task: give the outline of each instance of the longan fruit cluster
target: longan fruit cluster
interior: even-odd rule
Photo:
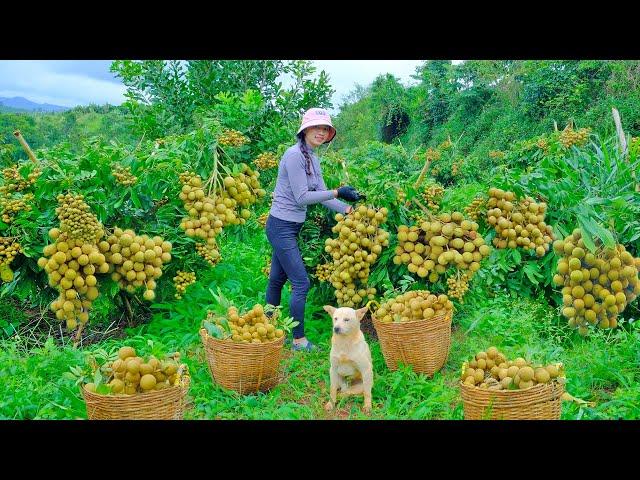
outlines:
[[[478,352],[470,362],[465,361],[462,367],[461,381],[466,385],[492,390],[523,390],[538,384],[544,384],[555,381],[561,383],[566,381],[562,363],[546,365],[548,366],[535,365],[520,357],[512,361],[508,360],[496,347],[492,346],[485,351]]]
[[[460,160],[455,161],[452,163],[451,172],[453,176],[457,176],[458,175],[463,163],[463,159],[458,159]]]
[[[235,214],[233,210],[233,201],[225,202],[219,201],[206,195],[201,177],[193,172],[182,172],[179,177],[183,186],[179,195],[180,199],[184,202],[184,206],[189,215],[189,217],[183,219],[180,225],[188,237],[195,237],[203,239],[210,243],[215,243],[214,237],[222,231],[226,219],[231,222],[235,219]]]
[[[104,230],[102,225],[90,211],[90,207],[84,201],[84,195],[60,194],[57,199],[59,205],[56,209],[56,213],[60,221],[60,231],[65,234],[70,238],[83,241],[81,243],[96,244],[104,235]]]
[[[266,170],[278,166],[278,159],[275,154],[271,153],[262,153],[254,160],[254,164],[258,170]]]
[[[13,198],[10,193],[0,196],[0,211],[2,211],[2,221],[8,224],[12,223],[18,213],[22,211],[28,211],[32,210],[31,203],[34,197],[32,193],[27,193],[17,198]]]
[[[236,201],[228,198],[224,199],[220,196],[213,198],[206,195],[201,177],[194,172],[182,172],[179,177],[183,186],[179,196],[183,201],[185,209],[190,216],[183,219],[180,225],[185,231],[187,236],[205,239],[206,243],[196,243],[196,252],[214,267],[220,260],[220,255],[215,238],[222,230],[225,224],[232,223],[237,220],[234,209]]]
[[[465,294],[469,289],[469,281],[470,279],[468,273],[461,274],[460,276],[458,271],[458,275],[452,276],[447,279],[448,291],[448,296],[451,298],[455,298],[462,302]]]
[[[22,191],[32,186],[40,176],[42,172],[41,168],[36,167],[29,173],[27,179],[23,178],[19,171],[19,165],[15,164],[10,167],[4,168],[2,172],[4,180],[4,185],[0,187],[0,194],[5,194]]]
[[[135,185],[137,181],[137,177],[131,173],[131,168],[128,166],[124,167],[117,164],[113,166],[113,175],[116,179],[117,183],[126,186],[130,186]]]
[[[440,203],[442,200],[444,193],[444,188],[440,184],[435,183],[427,186],[421,195],[427,204],[426,206],[432,211],[437,211],[440,207]]]
[[[161,360],[152,355],[145,359],[136,355],[135,349],[126,346],[120,348],[116,360],[110,361],[99,367],[105,384],[109,386],[111,394],[120,395],[120,394],[133,395],[159,390],[180,384],[181,373],[180,375],[179,355],[169,356]],[[96,384],[87,382],[84,387],[91,392],[96,392]]]
[[[233,306],[229,307],[227,313],[227,318],[231,335],[230,340],[234,342],[245,343],[264,343],[276,340],[284,336],[284,330],[277,327],[277,316],[269,318],[264,312],[263,306],[259,304],[255,304],[252,309],[248,310],[244,315],[240,315],[238,309]],[[213,320],[220,326],[222,321],[210,314],[208,319]]]
[[[451,142],[450,138],[448,138],[445,140],[440,144],[439,144],[437,148],[443,150],[445,150],[451,148],[453,145],[452,140]]]
[[[490,150],[488,154],[490,158],[495,159],[501,159],[505,157],[505,153],[501,151],[497,150]]]
[[[222,259],[217,245],[214,241],[214,244],[212,245],[208,243],[206,244],[202,244],[200,243],[196,244],[196,252],[203,258],[214,268]]]
[[[260,173],[256,170],[252,170],[246,163],[240,163],[241,170],[237,175],[225,177],[223,181],[225,190],[222,194],[223,198],[226,196],[233,199],[239,205],[246,209],[240,211],[241,223],[250,217],[250,213],[246,208],[252,205],[256,203],[258,199],[266,196],[266,191],[261,188],[259,180]]]
[[[487,199],[482,196],[478,196],[467,206],[464,209],[465,215],[472,220],[477,221],[479,217],[486,213],[486,207]]]
[[[0,237],[0,267],[5,266],[9,266],[17,255],[22,252],[20,243],[16,241],[11,237]]]
[[[426,152],[425,153],[426,160],[432,161],[441,159],[441,153],[438,149],[428,148]]]
[[[470,278],[480,267],[480,262],[490,254],[490,248],[485,243],[483,238],[477,233],[478,223],[464,219],[461,212],[454,211],[450,214],[442,213],[431,221],[424,221],[417,225],[412,226],[400,225],[398,229],[398,244],[393,261],[395,265],[407,264],[410,272],[415,273],[422,278],[428,277],[429,281],[433,283],[438,281],[439,275],[443,275],[450,266],[454,266],[459,270],[468,270]]]
[[[245,136],[240,132],[236,130],[230,129],[225,129],[221,134],[218,139],[218,143],[223,146],[239,147],[251,142],[250,141],[249,138]]]
[[[399,204],[404,203],[406,200],[406,192],[401,189],[397,188],[395,192],[398,205]]]
[[[195,272],[177,271],[176,276],[173,277],[173,280],[176,291],[175,298],[180,300],[185,292],[187,287],[192,284],[196,282],[196,276]]]
[[[49,285],[59,290],[59,297],[51,304],[51,308],[58,320],[65,320],[68,329],[72,330],[78,327],[78,323],[85,324],[88,320],[92,303],[99,295],[96,273],[107,273],[110,268],[105,255],[108,245],[105,241],[97,245],[95,240],[91,243],[79,238],[72,238],[68,232],[63,232],[58,228],[53,228],[48,231],[49,237],[55,242],[44,247],[43,252],[44,256],[38,259],[38,266],[44,269],[48,275]]]
[[[620,243],[614,248],[605,248],[598,239],[594,239],[597,248],[594,254],[585,247],[581,230],[577,228],[566,239],[554,241],[553,250],[561,257],[557,265],[557,273],[553,279],[555,284],[562,287],[563,301],[562,313],[568,320],[569,325],[577,328],[581,335],[587,335],[589,325],[597,325],[602,328],[615,328],[617,324],[617,317],[640,293],[640,282],[638,278],[640,267],[640,258],[634,258]]]
[[[319,282],[323,282],[330,281],[333,268],[333,263],[325,263],[323,264],[318,264],[316,268],[315,275]]]
[[[212,239],[221,232],[223,227],[229,225],[244,224],[250,216],[250,211],[245,208],[236,213],[236,207],[248,207],[266,194],[265,190],[261,188],[258,180],[259,172],[253,171],[245,164],[241,164],[242,171],[234,176],[227,176],[223,178],[221,191],[213,198],[206,195],[201,177],[193,172],[185,172],[180,175],[180,180],[183,185],[180,197],[183,201],[190,218],[185,218],[180,225],[188,236],[206,239],[209,244],[213,244]]]
[[[514,193],[491,187],[489,191],[489,199],[487,203],[487,222],[494,226],[497,234],[493,240],[493,245],[499,249],[510,248],[514,249],[519,247],[529,250],[534,250],[537,257],[542,257],[549,251],[550,245],[554,238],[552,227],[544,222],[547,204],[543,202],[537,203],[530,197],[517,201]]]
[[[360,205],[345,216],[339,213],[334,216],[337,222],[331,231],[338,234],[337,238],[328,238],[325,242],[325,252],[331,254],[333,262],[330,280],[334,288],[339,306],[356,307],[366,298],[372,299],[376,289],[366,287],[371,267],[381,253],[382,248],[389,245],[389,233],[378,226],[387,221],[388,210],[384,207],[378,209]]]
[[[545,154],[548,153],[549,149],[549,143],[547,139],[543,137],[536,141],[536,146],[540,149],[542,149]]]
[[[131,229],[124,230],[116,227],[112,235],[108,237],[106,241],[100,242],[101,249],[105,249],[107,262],[113,266],[114,271],[110,277],[119,284],[120,288],[130,293],[141,287],[145,287],[143,298],[148,301],[155,300],[156,279],[162,275],[162,266],[171,260],[171,254],[172,244],[158,236],[151,238],[146,235],[139,236]]]
[[[575,145],[579,146],[583,145],[587,142],[590,131],[591,130],[587,128],[583,128],[576,130],[568,126],[560,133],[559,139],[564,148],[571,148],[571,146]]]
[[[266,225],[266,222],[268,218],[269,214],[269,212],[266,212],[258,217],[257,220],[259,224],[263,227],[267,226]]]
[[[452,310],[453,306],[447,295],[443,294],[437,295],[431,293],[427,290],[412,290],[397,296],[383,303],[375,313],[376,318],[384,323],[416,321],[421,320],[426,320],[443,315]]]
[[[9,266],[17,255],[22,252],[20,244],[10,237],[0,237],[0,280],[3,282],[9,282],[13,280],[14,276],[13,272]]]

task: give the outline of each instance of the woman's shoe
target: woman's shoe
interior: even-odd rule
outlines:
[[[292,343],[292,350],[295,351],[303,351],[310,352],[315,351],[317,350],[317,346],[308,341],[305,345]]]

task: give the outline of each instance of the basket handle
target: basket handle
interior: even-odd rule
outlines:
[[[371,300],[364,306],[369,309],[369,310],[372,314],[380,308],[380,304],[379,304],[375,299]],[[375,305],[375,309],[370,308],[372,307],[370,306]]]

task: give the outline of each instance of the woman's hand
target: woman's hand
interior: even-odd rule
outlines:
[[[345,210],[345,213],[348,214],[352,212],[353,211],[353,207],[349,205]]]
[[[341,186],[337,191],[337,197],[349,201],[356,201],[360,199],[360,195],[354,187],[350,186]]]

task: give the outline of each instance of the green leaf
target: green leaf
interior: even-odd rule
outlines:
[[[588,230],[583,228],[582,231],[582,239],[585,245],[589,250],[589,251],[593,253],[596,251],[596,247],[594,243],[591,234],[587,231]]]
[[[595,236],[599,238],[607,247],[611,248],[615,248],[615,240],[612,234],[608,230],[604,228],[598,223],[594,221],[590,218],[579,216],[579,222],[581,219],[585,228],[591,233]]]
[[[96,389],[96,393],[101,394],[109,394],[111,393],[111,389],[108,385],[104,384],[99,384],[101,385],[97,385]]]
[[[212,322],[204,321],[204,326],[210,336],[219,339],[223,337],[223,332],[221,328],[216,325],[211,323]]]
[[[135,190],[132,189],[131,192],[131,198],[132,202],[136,208],[141,209],[142,207],[141,202]]]
[[[531,282],[532,284],[537,285],[539,284],[539,279],[544,277],[539,271],[539,268],[537,264],[528,263],[522,268],[527,277]]]

